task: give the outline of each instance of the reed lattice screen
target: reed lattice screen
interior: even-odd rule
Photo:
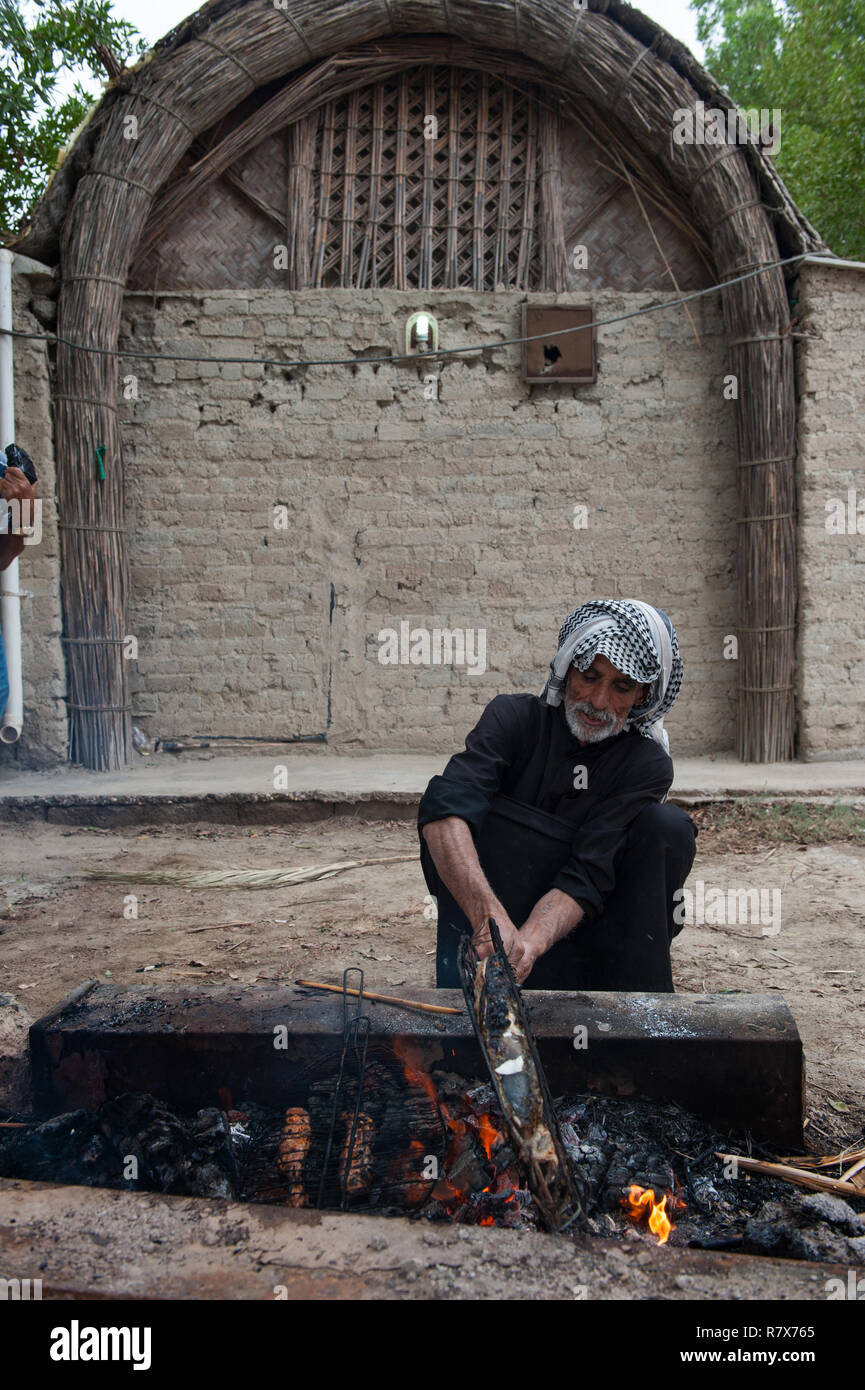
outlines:
[[[451,67],[426,67],[410,70],[326,104],[294,125],[289,143],[291,265],[295,288],[316,287],[472,288],[478,290],[540,287],[540,228],[543,216],[542,144],[552,122],[534,97],[485,74]]]
[[[711,253],[678,194],[595,116],[575,103],[563,106],[513,62],[454,62],[451,40],[428,58],[396,60],[378,44],[365,63],[323,74],[304,72],[270,95],[246,103],[191,144],[154,203],[129,279],[130,289],[358,288],[578,291],[601,285],[627,290],[673,286],[695,289],[712,277]],[[643,207],[636,202],[628,177],[642,188]],[[575,263],[572,253],[582,243],[589,257]]]

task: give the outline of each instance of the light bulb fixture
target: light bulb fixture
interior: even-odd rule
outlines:
[[[410,316],[406,324],[406,353],[419,355],[434,352],[438,349],[439,337],[438,323],[434,316],[425,311],[420,311]]]

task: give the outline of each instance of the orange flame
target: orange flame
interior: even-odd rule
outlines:
[[[401,1062],[407,1080],[413,1085],[424,1089],[434,1105],[438,1106],[438,1097],[436,1089],[431,1077],[425,1068],[423,1056],[420,1048],[409,1040],[398,1037],[393,1040],[393,1051]]]
[[[429,1190],[429,1182],[422,1177],[422,1171],[424,1159],[424,1146],[418,1139],[411,1139],[409,1147],[409,1154],[402,1159],[406,1171],[405,1180],[405,1191],[407,1200],[412,1206],[424,1202]],[[401,1163],[398,1158],[397,1166]]]
[[[488,1114],[483,1114],[479,1117],[478,1126],[478,1136],[487,1157],[491,1159],[493,1146],[502,1140],[502,1136],[493,1124]]]
[[[423,1089],[440,1112],[450,1133],[444,1165],[446,1175],[459,1151],[459,1141],[469,1128],[475,1130],[479,1141],[488,1159],[492,1160],[493,1147],[504,1143],[504,1137],[494,1124],[489,1114],[475,1116],[470,1114],[463,1120],[452,1114],[445,1100],[439,1096],[435,1083],[426,1068],[423,1053],[419,1046],[407,1039],[396,1037],[392,1043],[393,1051],[401,1062],[406,1079],[411,1085]],[[470,1193],[456,1186],[448,1176],[442,1175],[431,1192],[432,1198],[456,1210],[470,1199]],[[414,1178],[413,1170],[419,1159],[421,1146],[418,1141],[412,1139],[407,1164]],[[488,1194],[511,1185],[505,1175],[498,1175],[495,1184],[482,1190]],[[429,1188],[413,1181],[408,1191],[411,1199],[419,1199]],[[495,1216],[485,1215],[477,1223],[483,1226],[495,1225]],[[516,1200],[512,1194],[504,1206],[516,1206]]]
[[[404,1073],[409,1083],[424,1090],[435,1107],[440,1111],[452,1133],[463,1133],[465,1129],[464,1124],[450,1115],[447,1107],[439,1096],[434,1082],[426,1069],[421,1049],[409,1040],[397,1037],[393,1041],[393,1051],[402,1064]]]
[[[651,1231],[658,1239],[659,1244],[666,1243],[674,1226],[669,1219],[666,1211],[668,1198],[668,1194],[664,1194],[658,1202],[652,1189],[645,1189],[636,1184],[631,1184],[627,1198],[622,1198],[622,1205],[626,1207],[631,1218],[639,1222],[648,1212],[648,1224]]]

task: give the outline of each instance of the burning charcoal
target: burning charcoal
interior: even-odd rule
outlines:
[[[600,1163],[604,1156],[602,1150],[593,1144],[587,1143],[579,1143],[579,1152],[581,1161],[592,1163]]]
[[[513,1158],[512,1150],[508,1146],[506,1139],[489,1114],[484,1113],[477,1116],[472,1116],[473,1127],[476,1131],[478,1138],[485,1153],[495,1166],[502,1166],[502,1154],[506,1151]]]
[[[464,1077],[452,1072],[443,1071],[436,1068],[431,1074],[439,1101],[443,1100],[449,1103],[453,1101],[464,1102],[467,1096],[466,1081]]]
[[[517,1161],[517,1157],[510,1145],[506,1142],[496,1148],[495,1153],[495,1162],[500,1172],[510,1169]]]
[[[522,1210],[518,1204],[514,1203],[507,1206],[496,1218],[496,1224],[509,1229],[530,1229],[529,1225],[524,1216]]]
[[[193,1195],[230,1198],[237,1195],[237,1171],[231,1142],[230,1125],[226,1115],[216,1108],[207,1108],[199,1111],[191,1121],[181,1122],[187,1130],[186,1149],[181,1170],[182,1189]]]
[[[606,1237],[619,1234],[619,1227],[611,1214],[604,1213],[598,1216],[588,1218],[586,1224],[587,1231],[592,1235]]]
[[[461,1149],[454,1161],[448,1164],[446,1177],[451,1186],[458,1191],[481,1191],[493,1181],[495,1174],[494,1169],[478,1146],[467,1136],[468,1141]]]
[[[488,1083],[482,1083],[464,1092],[466,1098],[477,1113],[488,1113],[496,1107],[497,1102],[493,1087]]]
[[[180,1120],[152,1097],[126,1095],[105,1103],[95,1115],[82,1111],[56,1117],[29,1130],[6,1157],[18,1172],[6,1172],[2,1158],[0,1166],[5,1175],[111,1187],[136,1188],[206,1196],[234,1196],[234,1169],[227,1120],[218,1110],[203,1110],[191,1121]],[[138,1171],[134,1177],[128,1173],[128,1159],[137,1159]]]
[[[722,1199],[711,1177],[692,1179],[691,1190],[694,1202],[698,1210],[704,1214],[709,1214],[717,1208]]]
[[[502,1190],[494,1192],[484,1192],[480,1194],[473,1194],[471,1200],[480,1204],[494,1207],[501,1206],[512,1201],[514,1197],[514,1187],[508,1186]]]
[[[566,1102],[562,1102],[562,1108],[561,1119],[570,1124],[578,1129],[582,1127],[585,1122],[587,1109],[587,1104],[571,1104],[569,1107]]]

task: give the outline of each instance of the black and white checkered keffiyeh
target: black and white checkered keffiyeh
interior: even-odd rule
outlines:
[[[601,599],[584,603],[566,619],[559,633],[558,650],[551,664],[551,674],[541,694],[548,704],[561,705],[570,669],[573,665],[582,671],[587,670],[599,652],[620,671],[649,688],[642,703],[632,708],[624,727],[635,727],[641,734],[658,742],[668,751],[669,741],[663,726],[664,717],[674,704],[682,684],[683,668],[674,626],[665,612],[636,600]]]

